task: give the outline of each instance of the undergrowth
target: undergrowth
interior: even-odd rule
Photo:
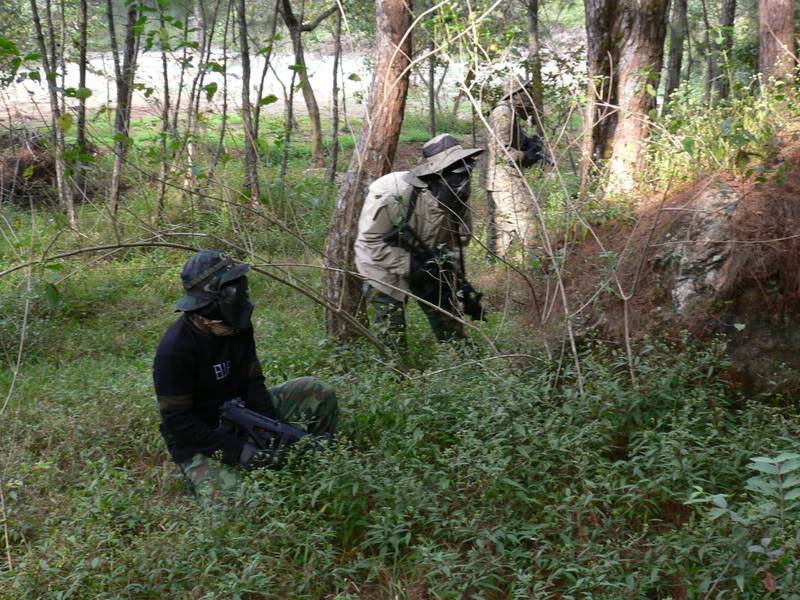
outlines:
[[[153,349],[172,315],[179,263],[166,250],[131,252],[99,267],[82,263],[60,287],[61,301],[51,306],[43,294],[30,297],[28,351],[14,398],[0,422],[3,476],[13,573],[6,564],[0,574],[1,598],[610,598],[693,598],[716,597],[767,598],[766,572],[775,597],[789,598],[795,584],[793,553],[775,559],[777,548],[795,549],[798,514],[793,498],[787,499],[778,518],[758,511],[766,492],[748,489],[749,459],[795,449],[800,423],[793,409],[744,403],[728,395],[720,379],[726,367],[722,346],[694,347],[685,340],[643,343],[637,351],[638,388],[629,383],[625,356],[603,344],[586,347],[581,358],[584,395],[578,395],[576,374],[534,352],[523,362],[486,361],[479,344],[464,355],[449,347],[433,348],[421,314],[414,310],[411,325],[418,368],[403,376],[388,368],[372,349],[358,345],[343,349],[323,340],[322,315],[277,284],[253,277],[258,348],[269,383],[311,373],[335,384],[342,410],[337,450],[250,476],[240,494],[229,501],[205,507],[188,495],[160,440],[150,378]],[[4,314],[19,319],[21,276],[2,287]],[[733,512],[750,515],[744,525],[712,510],[721,496]],[[15,348],[16,328],[3,326],[3,348],[7,358]],[[751,549],[778,524],[781,531],[761,554]]]

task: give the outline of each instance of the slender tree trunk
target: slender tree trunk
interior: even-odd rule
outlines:
[[[733,28],[735,20],[736,8],[736,0],[722,0],[720,16],[720,22],[722,42],[717,46],[718,54],[717,58],[718,70],[718,77],[715,83],[716,100],[723,100],[727,98],[730,92],[731,72],[730,63],[733,46]]]
[[[588,73],[590,80],[590,105],[587,112],[585,144],[585,158],[605,159],[608,176],[607,191],[613,193],[627,193],[635,188],[634,175],[641,167],[643,145],[649,134],[649,111],[654,108],[662,63],[666,23],[667,0],[622,0],[618,3],[611,0],[586,0]],[[584,188],[590,164],[586,162],[582,168]]]
[[[263,55],[264,62],[259,81],[258,94],[258,101],[254,109],[254,120],[255,136],[257,140],[259,136],[262,109],[261,100],[263,96],[265,79],[270,65],[276,36],[276,32],[278,20],[279,0],[276,0],[272,17],[272,21],[271,28],[267,50]]]
[[[226,18],[223,35],[222,59],[223,73],[223,101],[221,119],[221,123],[217,146],[213,158],[209,177],[213,179],[219,160],[224,150],[224,142],[227,129],[228,115],[228,73],[227,69],[228,63],[228,37],[230,25],[231,6],[230,3],[226,3]]]
[[[670,42],[663,107],[665,111],[668,109],[670,98],[680,84],[685,41],[688,29],[687,12],[687,0],[673,0],[670,28]]]
[[[706,53],[706,69],[705,92],[705,102],[711,103],[711,92],[717,77],[714,44],[711,35],[711,29],[710,20],[707,3],[707,0],[701,0],[701,4],[704,26],[704,34]]]
[[[527,67],[531,84],[530,89],[534,107],[534,124],[540,135],[543,134],[543,123],[544,109],[541,55],[541,48],[539,28],[539,0],[527,0],[528,52]]]
[[[86,88],[87,56],[88,7],[88,0],[80,0],[79,7],[79,65],[79,88]],[[85,155],[87,152],[86,135],[86,100],[82,93],[78,102],[76,141],[78,150],[80,155]],[[85,194],[85,177],[82,169],[75,175],[76,187],[79,192]]]
[[[411,40],[412,4],[410,0],[376,0],[377,62],[369,95],[367,119],[347,174],[342,184],[332,219],[325,250],[325,265],[331,269],[353,270],[353,244],[357,230],[357,223],[369,183],[391,171],[403,118],[408,87]],[[324,297],[331,304],[355,316],[359,303],[361,286],[358,280],[340,271],[329,270],[324,273]],[[326,316],[327,331],[332,338],[346,340],[355,336],[355,332],[336,312],[328,310]]]
[[[762,75],[765,83],[770,78],[789,80],[792,76],[796,66],[795,59],[794,21],[795,5],[795,0],[760,0],[759,16],[760,20],[759,33],[759,71]]]
[[[312,87],[309,80],[304,55],[302,40],[302,33],[316,28],[323,19],[332,14],[337,9],[335,5],[321,14],[312,24],[304,24],[302,13],[300,19],[294,14],[290,0],[281,0],[281,13],[293,43],[293,49],[295,56],[295,67],[311,124],[312,164],[317,167],[321,167],[325,164],[321,121],[319,107]]]
[[[244,187],[250,195],[250,204],[255,207],[260,203],[260,193],[258,175],[258,156],[252,116],[252,106],[250,100],[250,77],[251,73],[245,0],[238,0],[238,23],[240,47],[242,66],[242,117],[245,136],[245,172]]]
[[[331,152],[330,166],[328,176],[330,184],[334,184],[337,170],[339,149],[339,92],[338,73],[342,50],[342,16],[341,12],[337,12],[337,19],[335,29],[335,48],[333,69],[332,94],[332,129]]]
[[[116,96],[114,160],[109,197],[109,209],[112,219],[116,220],[120,194],[122,169],[126,157],[129,144],[130,103],[135,72],[136,49],[138,44],[138,35],[135,29],[135,25],[138,18],[138,9],[136,5],[130,5],[127,14],[126,26],[121,71],[121,76],[117,81],[117,92]]]
[[[435,45],[432,39],[428,45],[429,56],[428,59],[428,100],[429,124],[429,135],[433,138],[436,134],[436,105],[435,70],[436,66]]]
[[[167,178],[169,173],[168,148],[168,140],[171,134],[170,121],[170,92],[167,51],[162,42],[161,52],[163,96],[161,111],[160,167],[159,174],[159,187],[157,205],[157,223],[163,223],[166,204],[166,198]],[[162,7],[159,4],[159,21],[161,29],[166,31],[166,24]]]
[[[30,0],[32,19],[36,38],[42,58],[42,63],[48,88],[48,95],[51,112],[51,132],[55,155],[56,186],[60,204],[64,207],[70,226],[77,231],[78,225],[74,204],[72,189],[67,180],[64,153],[65,149],[64,132],[66,125],[62,123],[62,118],[56,81],[55,62],[56,58],[54,44],[50,45],[52,52],[49,53],[40,19],[36,0]],[[50,2],[47,0],[46,11],[50,13]],[[49,39],[53,40],[51,27]]]

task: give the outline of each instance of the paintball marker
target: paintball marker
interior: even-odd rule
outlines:
[[[455,275],[457,287],[456,296],[462,305],[464,314],[468,315],[472,320],[486,320],[486,314],[481,302],[483,294],[477,291],[465,277],[465,270],[463,260],[463,250],[459,249],[461,272],[454,270],[449,258],[432,250],[424,243],[415,230],[406,223],[391,229],[382,236],[382,240],[389,245],[401,247],[411,254],[412,260],[410,277],[412,285],[412,291],[425,300],[437,305],[441,304],[443,298],[440,287],[443,273],[449,272]],[[446,305],[442,308],[450,309]]]
[[[256,446],[262,453],[266,454],[265,466],[276,466],[281,463],[288,446],[306,437],[315,451],[323,449],[322,441],[329,441],[331,436],[315,436],[289,424],[270,418],[247,408],[242,399],[237,397],[225,402],[221,408],[220,417],[221,423],[231,425],[247,435],[249,442]]]

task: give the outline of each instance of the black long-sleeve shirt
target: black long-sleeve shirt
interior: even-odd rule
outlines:
[[[203,333],[192,324],[189,317],[184,315],[167,330],[158,347],[153,366],[153,378],[161,416],[160,429],[173,460],[177,463],[187,462],[197,453],[209,455],[221,450],[223,462],[234,464],[238,462],[243,442],[241,438],[216,430],[219,420],[219,409],[226,400],[240,396],[249,408],[268,416],[274,416],[261,368],[256,355],[252,328],[230,336],[220,336]]]

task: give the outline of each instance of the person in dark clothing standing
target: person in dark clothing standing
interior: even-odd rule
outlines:
[[[181,277],[185,294],[175,308],[184,314],[167,330],[158,347],[153,366],[153,377],[161,418],[160,430],[172,458],[192,485],[197,495],[213,497],[237,489],[242,475],[236,466],[246,468],[259,465],[259,451],[254,445],[219,423],[219,409],[226,400],[240,397],[247,407],[266,416],[287,422],[315,435],[334,434],[338,411],[335,394],[331,386],[313,377],[301,377],[267,389],[256,353],[251,318],[253,307],[249,297],[246,273],[251,266],[235,262],[222,252],[204,249],[191,257],[182,270]]]

